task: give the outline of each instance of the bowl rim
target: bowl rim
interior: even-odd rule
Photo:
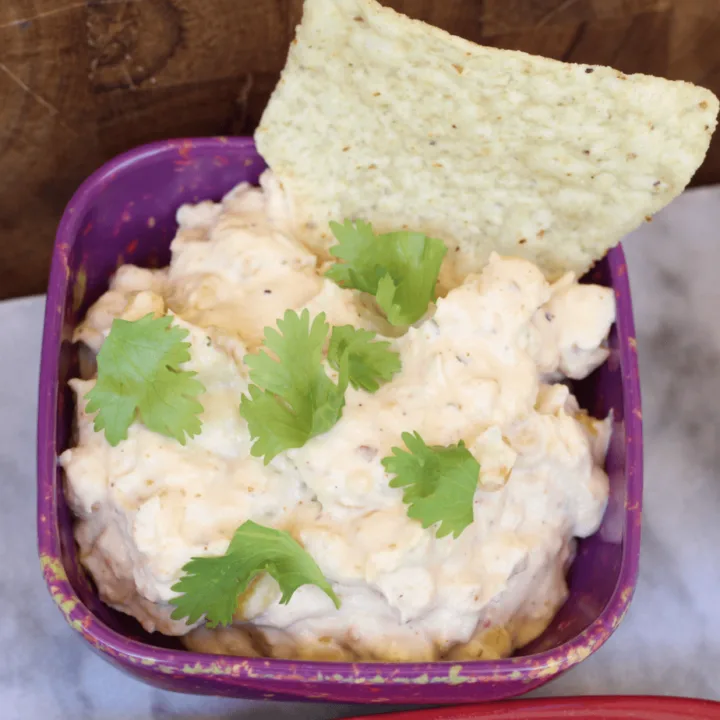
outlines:
[[[217,151],[229,147],[256,153],[252,137],[215,137],[211,138],[184,138],[146,144],[121,154],[99,168],[82,183],[66,207],[58,227],[53,251],[44,320],[39,385],[37,437],[37,522],[38,548],[43,574],[50,593],[71,626],[95,648],[115,658],[169,674],[191,674],[279,681],[351,682],[405,684],[416,682],[448,683],[487,682],[549,678],[580,662],[604,644],[626,614],[637,582],[641,527],[643,458],[641,402],[634,325],[627,267],[621,245],[616,246],[607,257],[613,287],[623,307],[616,320],[623,380],[623,407],[626,425],[626,467],[632,470],[628,479],[624,523],[625,533],[618,581],[603,611],[580,633],[560,646],[535,654],[496,660],[409,662],[405,663],[305,661],[215,655],[157,647],[129,638],[106,625],[83,604],[70,583],[62,563],[61,547],[57,524],[57,493],[62,491],[57,472],[56,438],[59,352],[67,286],[70,278],[68,259],[85,210],[116,175],[158,155],[176,155],[190,150]]]

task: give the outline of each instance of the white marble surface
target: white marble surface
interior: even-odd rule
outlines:
[[[644,534],[640,581],[629,615],[607,645],[581,665],[539,691],[539,695],[600,694],[674,694],[720,700],[720,437],[720,192],[720,188],[687,193],[626,243],[635,303],[643,390],[646,446]],[[363,708],[300,704],[289,705],[184,696],[154,690],[123,675],[88,650],[65,624],[45,590],[36,556],[35,521],[35,433],[36,387],[44,299],[31,298],[0,303],[0,550],[2,569],[0,576],[0,716],[6,720],[111,720],[190,719],[316,720],[369,712]]]

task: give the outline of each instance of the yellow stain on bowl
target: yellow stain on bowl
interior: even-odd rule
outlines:
[[[58,582],[67,581],[67,576],[59,559],[56,558],[45,553],[40,553],[40,561],[43,572],[49,582]]]
[[[557,659],[550,659],[547,664],[530,673],[529,679],[536,679],[552,677],[561,671],[563,663]]]
[[[590,637],[585,644],[578,647],[569,649],[564,655],[551,659],[545,664],[532,671],[528,677],[530,680],[549,678],[554,676],[585,660],[591,655],[597,644],[602,644],[602,642],[608,635],[607,631],[602,631],[598,637]]]
[[[579,663],[586,659],[591,655],[595,645],[595,641],[591,641],[586,645],[570,650],[567,656],[567,663],[570,665],[574,665]]]
[[[426,672],[415,678],[393,675],[387,676],[379,674],[369,678],[353,674],[349,676],[338,673],[328,675],[318,672],[315,677],[305,679],[314,682],[332,682],[336,683],[378,686],[389,684],[424,686],[430,684],[441,684],[456,685],[479,682],[497,682],[508,678],[504,674],[489,676],[474,677],[462,675],[463,665],[457,664],[449,667],[446,675],[431,678]],[[550,660],[546,663],[533,669],[529,675],[514,670],[509,676],[512,681],[528,682],[551,677],[586,659],[597,645],[601,643],[608,633],[604,632],[588,639],[587,643],[579,647],[569,649],[565,655]],[[293,675],[280,678],[276,673],[256,671],[246,661],[230,665],[219,662],[206,664],[198,662],[194,664],[184,664],[181,670],[184,675],[239,676],[244,670],[250,678],[261,680],[290,680],[297,678]],[[139,658],[132,661],[136,664],[155,665],[160,672],[171,674],[178,672],[176,668],[157,663],[153,659]],[[619,616],[617,623],[623,618]]]
[[[415,678],[378,674],[368,677],[336,673],[329,675],[319,672],[312,678],[304,678],[294,675],[278,677],[277,673],[254,670],[247,661],[231,665],[217,662],[207,664],[199,663],[183,665],[181,672],[186,675],[239,676],[244,670],[249,677],[258,680],[303,680],[313,682],[331,682],[335,683],[376,686],[388,685],[409,685],[422,686],[433,684],[457,685],[484,681],[495,682],[505,679],[504,675],[485,677],[471,677],[462,675],[463,665],[451,665],[446,675],[431,678],[426,672]],[[571,652],[569,657],[562,661],[556,660],[538,670],[531,679],[536,679],[556,674],[568,664],[574,664],[590,654],[590,649],[582,648]],[[161,672],[168,674],[178,672],[175,668],[157,663],[156,668]],[[514,681],[527,679],[517,670],[510,676]],[[141,664],[154,665],[155,661],[143,659]],[[134,660],[135,664],[140,660]]]
[[[55,588],[52,592],[52,596],[65,616],[68,617],[78,605],[78,601],[74,598],[68,598],[62,593]]]
[[[182,671],[184,674],[195,675],[212,675],[216,676],[227,675],[233,674],[231,668],[218,663],[210,663],[208,666],[201,663],[197,663],[194,665],[187,664],[183,666]]]
[[[83,633],[86,629],[82,621],[72,617],[72,614],[78,605],[78,599],[73,597],[68,596],[61,590],[58,584],[67,582],[67,576],[63,567],[59,559],[53,557],[43,552],[40,556],[41,567],[47,582],[51,596],[72,628],[78,632]]]
[[[447,682],[451,685],[456,685],[471,681],[470,678],[460,676],[460,672],[462,671],[462,665],[452,665],[448,673]],[[437,678],[433,681],[442,682],[445,680],[442,678]]]
[[[87,286],[87,273],[84,267],[80,267],[77,274],[72,293],[73,297],[72,302],[72,308],[74,312],[77,312],[80,308],[84,299]]]
[[[612,622],[612,626],[613,630],[617,628],[620,624],[626,615],[630,605],[626,605],[621,612],[620,612],[613,618]]]

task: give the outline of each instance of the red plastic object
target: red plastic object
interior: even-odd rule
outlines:
[[[668,697],[630,696],[619,697],[587,697],[559,698],[493,703],[487,705],[432,709],[388,714],[381,717],[391,720],[720,720],[720,703],[710,701]],[[362,718],[349,718],[346,720],[362,720]]]

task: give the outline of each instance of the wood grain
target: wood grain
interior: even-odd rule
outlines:
[[[44,291],[56,224],[70,195],[90,172],[114,155],[136,145],[156,139],[178,136],[252,133],[277,79],[302,8],[302,0],[1,0],[0,9],[0,298]],[[645,72],[704,84],[720,94],[720,0],[382,0],[393,8],[469,39],[497,47],[514,48],[572,61],[613,65],[626,72]],[[716,142],[696,179],[700,183],[720,182],[720,142]]]

